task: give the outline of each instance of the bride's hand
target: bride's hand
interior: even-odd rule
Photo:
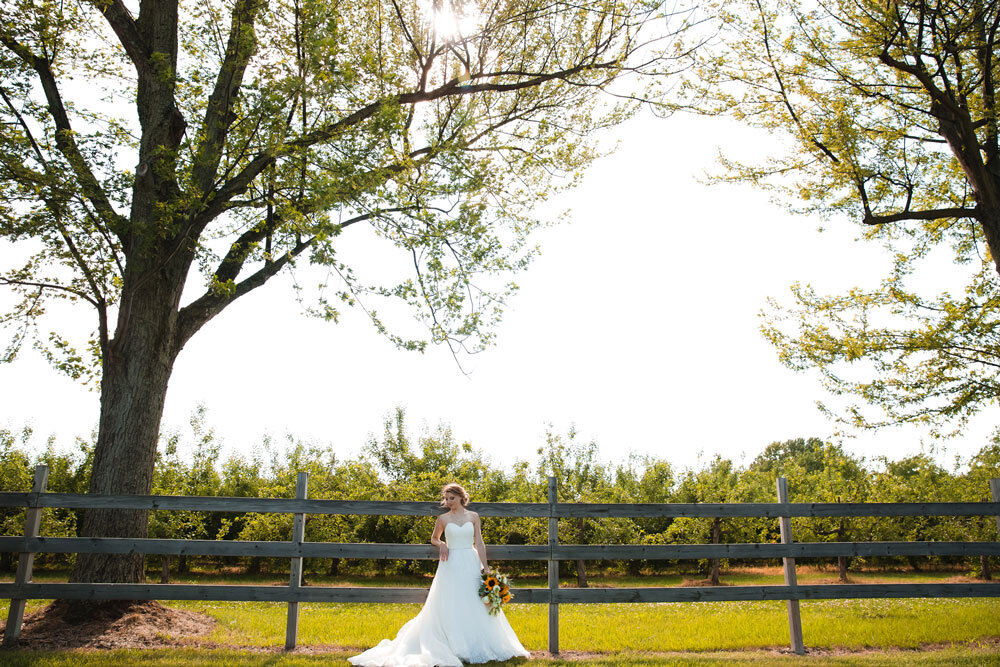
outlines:
[[[446,544],[441,544],[439,548],[439,557],[440,561],[447,561],[448,557],[448,548]]]

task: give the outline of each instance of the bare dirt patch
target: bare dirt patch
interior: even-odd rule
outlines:
[[[727,586],[732,586],[733,584],[721,581],[717,584],[714,584],[711,579],[705,578],[707,579],[684,579],[679,586],[684,587],[713,587],[718,586],[722,587]]]
[[[18,647],[29,649],[62,650],[73,649],[164,648],[191,645],[215,628],[216,621],[211,617],[191,611],[166,607],[153,601],[118,606],[114,605],[95,606],[82,615],[66,603],[55,602],[25,617]]]

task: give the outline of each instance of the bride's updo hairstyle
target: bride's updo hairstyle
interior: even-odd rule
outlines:
[[[469,502],[469,494],[462,486],[456,483],[451,483],[442,487],[441,492],[441,499],[442,497],[441,505],[442,507],[446,506],[444,502],[444,497],[446,493],[451,493],[459,497],[463,507],[467,506]]]

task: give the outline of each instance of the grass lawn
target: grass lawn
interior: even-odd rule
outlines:
[[[647,604],[560,605],[560,646],[563,650],[595,652],[642,651],[658,652],[728,650],[785,647],[789,641],[784,602],[651,603]],[[927,644],[984,641],[1000,636],[1000,600],[937,599],[933,600],[843,600],[802,602],[803,636],[808,647],[829,649],[916,648]],[[369,647],[386,637],[419,611],[419,604],[301,604],[299,638],[301,645],[337,645],[355,648]],[[258,647],[279,646],[284,642],[285,606],[277,603],[231,603],[175,602],[170,605],[210,614],[219,624],[209,639],[221,644]],[[524,645],[533,652],[546,649],[547,608],[543,605],[511,605],[505,613]],[[614,631],[595,631],[595,627]]]
[[[857,665],[874,667],[893,665],[975,667],[1000,664],[995,648],[962,647],[944,649],[931,652],[893,652],[841,655],[827,654],[801,657],[754,651],[670,654],[618,653],[606,656],[574,655],[555,659],[548,657],[533,657],[531,661],[517,659],[502,663],[485,663],[489,666],[560,667],[665,667],[675,665],[713,666],[778,665],[790,667],[815,667],[819,665]],[[342,651],[317,654],[194,649],[162,649],[158,650],[125,650],[94,652],[0,652],[0,660],[5,667],[128,667],[140,664],[144,667],[279,667],[350,666],[346,659],[351,653]]]
[[[804,641],[811,654],[802,659],[787,653],[788,632],[784,601],[582,605],[560,605],[560,660],[540,653],[531,664],[598,666],[608,665],[737,664],[881,664],[1000,665],[1000,599],[829,600],[801,602]],[[2,652],[0,663],[5,666],[122,665],[142,663],[147,667],[166,665],[281,665],[346,664],[345,657],[395,634],[396,629],[419,611],[420,605],[308,603],[300,604],[299,650],[288,655],[279,651],[284,641],[286,606],[280,603],[175,601],[164,604],[211,615],[218,625],[196,648],[87,652]],[[527,649],[541,653],[546,647],[547,609],[545,605],[510,604],[505,613]],[[851,572],[852,580],[859,583],[955,580],[956,572]],[[697,575],[679,575],[594,578],[592,586],[674,586]],[[424,579],[405,576],[379,580],[312,576],[310,584],[420,586]],[[722,580],[733,585],[780,583],[781,573],[775,569],[730,570]],[[176,580],[194,583],[233,583],[233,577],[201,573]],[[799,582],[829,582],[836,573],[800,568]],[[517,584],[531,587],[544,584],[524,576]],[[277,575],[262,575],[257,582],[280,581]],[[45,601],[29,601],[28,611],[44,606]],[[47,580],[50,573],[40,573],[36,580]]]

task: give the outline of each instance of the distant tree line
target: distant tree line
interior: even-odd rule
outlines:
[[[372,500],[419,500],[436,498],[443,483],[459,480],[479,502],[546,502],[548,476],[557,476],[560,502],[683,503],[706,502],[775,502],[775,477],[787,477],[791,502],[831,502],[988,501],[988,479],[1000,476],[1000,436],[948,470],[925,452],[897,460],[858,458],[837,445],[814,438],[773,442],[745,467],[720,456],[680,471],[666,458],[633,455],[622,461],[602,462],[596,442],[581,440],[574,428],[564,435],[549,431],[534,460],[501,466],[442,426],[412,439],[401,408],[386,419],[381,438],[372,437],[357,458],[341,459],[330,446],[315,446],[292,438],[281,447],[267,439],[252,455],[232,454],[222,460],[220,445],[200,408],[192,417],[190,434],[171,433],[162,439],[155,468],[153,494],[256,497],[293,497],[297,472],[309,472],[309,498]],[[559,540],[568,544],[654,544],[774,542],[779,538],[777,520],[738,518],[568,519],[559,522]],[[993,517],[793,518],[797,541],[997,540],[997,525]],[[50,467],[48,491],[86,493],[92,458],[93,444],[79,438],[77,454],[58,453],[51,438],[42,453],[33,452],[31,428],[18,433],[0,429],[0,489],[12,491],[30,490],[33,466],[42,462]],[[150,537],[237,540],[288,540],[293,517],[279,514],[159,511],[150,512]],[[312,515],[306,522],[307,541],[414,543],[428,542],[434,517]],[[839,577],[846,582],[850,568],[866,566],[933,568],[938,566],[965,567],[973,576],[991,578],[990,559],[951,557],[839,558]],[[368,572],[414,574],[432,572],[434,562],[405,560],[308,559],[305,572],[332,575]],[[487,544],[545,544],[548,533],[546,520],[527,518],[488,518],[482,524]],[[195,566],[256,574],[287,569],[287,559],[224,557],[179,557],[171,558],[173,571],[183,574]],[[676,570],[678,561],[577,562],[563,562],[563,573],[586,587],[588,569],[635,575]],[[79,510],[45,510],[41,531],[46,536],[76,536],[81,518]],[[24,511],[0,507],[0,526],[4,535],[22,534]],[[70,566],[73,555],[43,554],[35,561],[41,566]],[[518,574],[541,572],[542,563],[510,562],[503,567]],[[705,576],[717,582],[721,568],[737,563],[700,561]],[[1,553],[0,570],[9,571],[15,566],[14,554]],[[155,568],[166,561],[150,555],[148,565]]]

